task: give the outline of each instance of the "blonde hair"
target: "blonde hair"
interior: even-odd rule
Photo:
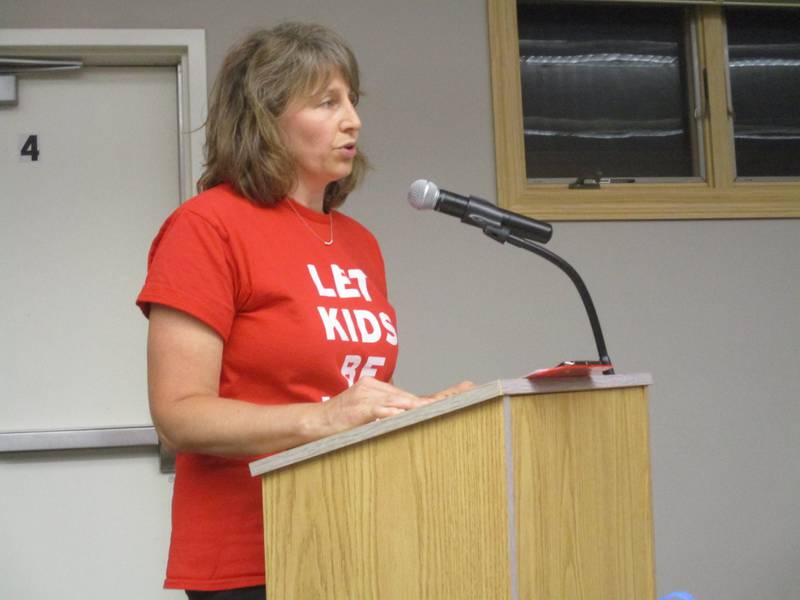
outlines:
[[[360,94],[358,65],[352,50],[338,34],[323,26],[303,23],[284,23],[270,30],[257,31],[232,48],[227,55],[212,90],[206,126],[206,162],[204,171],[198,183],[198,190],[203,191],[224,182],[231,184],[237,191],[256,203],[271,204],[285,197],[296,184],[295,162],[284,142],[277,122],[292,99],[317,92],[339,73],[357,99]],[[339,206],[362,179],[368,167],[366,159],[360,151],[355,157],[352,172],[344,178],[330,183],[325,190],[324,207],[326,211]]]

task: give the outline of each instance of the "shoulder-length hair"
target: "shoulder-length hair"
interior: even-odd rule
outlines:
[[[293,99],[314,93],[325,86],[337,74],[341,75],[356,98],[360,95],[358,63],[352,50],[338,34],[323,26],[299,23],[284,23],[270,30],[257,31],[232,48],[227,54],[212,90],[206,126],[206,162],[204,171],[198,182],[198,190],[203,191],[221,183],[229,183],[240,193],[256,203],[271,204],[287,196],[297,182],[295,163],[282,138],[278,120]],[[326,212],[341,205],[363,177],[368,166],[366,159],[359,151],[354,160],[352,172],[347,177],[329,184],[325,189],[324,206]]]

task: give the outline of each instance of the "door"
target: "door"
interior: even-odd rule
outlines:
[[[89,66],[78,71],[20,76],[17,107],[0,107],[0,311],[0,430],[53,429],[148,424],[145,351],[146,322],[133,303],[145,276],[147,249],[161,222],[180,203],[177,71],[175,66]],[[171,478],[159,473],[157,453],[153,447],[0,455],[0,538],[0,598],[135,598],[180,597],[180,593],[160,591],[168,545]]]

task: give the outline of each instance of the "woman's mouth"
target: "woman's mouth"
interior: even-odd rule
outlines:
[[[341,153],[347,155],[345,156],[354,157],[357,153],[357,147],[355,143],[350,143],[352,144],[347,144],[340,147],[338,149]]]

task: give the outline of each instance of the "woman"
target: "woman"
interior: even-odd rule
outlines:
[[[208,597],[203,592],[230,590],[213,598],[263,598],[265,581],[259,483],[249,476],[247,465],[254,457],[276,452],[404,411],[463,388],[458,386],[429,398],[419,398],[390,384],[397,357],[395,314],[387,299],[383,262],[375,239],[360,224],[336,211],[361,178],[367,165],[357,146],[361,125],[356,109],[359,93],[358,67],[352,51],[340,37],[324,27],[301,24],[287,24],[253,34],[229,52],[213,89],[207,124],[207,166],[198,186],[201,194],[183,204],[165,221],[150,250],[147,279],[137,302],[149,319],[148,368],[151,414],[162,441],[177,450],[171,547],[165,587],[185,589],[190,598]]]

